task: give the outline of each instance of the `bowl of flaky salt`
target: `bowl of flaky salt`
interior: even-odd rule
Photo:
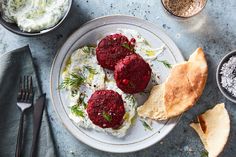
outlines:
[[[236,103],[236,50],[235,50],[233,51],[232,51],[222,58],[217,68],[216,76],[217,84],[221,92],[226,98],[235,103]]]

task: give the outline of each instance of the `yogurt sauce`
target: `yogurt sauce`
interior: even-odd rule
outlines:
[[[56,25],[64,16],[69,7],[69,0],[4,0],[2,1],[4,2],[0,3],[1,7],[1,10],[3,14],[2,16],[5,21],[12,23],[16,23],[21,30],[27,32],[39,32],[46,29],[50,28]]]
[[[81,85],[78,89],[66,88],[69,93],[69,101],[70,99],[69,108],[70,109],[69,114],[70,118],[78,125],[88,129],[91,128],[98,131],[108,133],[114,136],[121,137],[125,136],[127,131],[131,126],[134,121],[138,104],[142,104],[147,97],[146,92],[133,95],[122,92],[116,85],[112,71],[103,68],[97,63],[95,52],[95,48],[85,46],[82,48],[75,51],[71,56],[68,62],[62,75],[62,78],[64,81],[67,76],[68,78],[70,73],[76,73],[79,75],[83,74],[87,80],[88,84]],[[86,104],[88,100],[94,91],[101,89],[108,89],[113,90],[117,92],[121,95],[124,102],[125,109],[126,113],[124,116],[124,121],[119,129],[105,128],[101,128],[98,126],[94,125],[87,115],[86,109],[83,105],[79,105],[76,103],[80,102],[81,97],[81,93],[83,100]],[[152,76],[148,86],[146,89],[148,93],[153,86],[159,83],[160,80],[158,78],[159,72],[156,64],[158,57],[165,49],[165,44],[160,48],[153,49],[149,43],[136,31],[129,29],[118,29],[116,33],[121,33],[128,37],[129,39],[134,38],[136,39],[135,48],[135,52],[142,56],[150,65],[152,68]],[[79,111],[84,113],[83,116],[79,116],[73,113],[73,106],[77,105]],[[94,72],[91,76],[91,72],[83,68],[86,67],[92,67]]]
[[[77,50],[73,53],[68,61],[64,71],[62,75],[62,79],[65,80],[69,77],[71,73],[76,73],[79,77],[83,75],[85,79],[85,83],[76,88],[68,86],[67,90],[69,102],[68,106],[69,110],[69,117],[78,125],[85,128],[89,129],[93,129],[101,132],[105,132],[114,136],[121,137],[125,136],[127,131],[130,127],[132,123],[132,119],[134,118],[136,114],[137,102],[134,96],[123,92],[117,87],[113,76],[113,72],[108,70],[103,69],[97,62],[95,52],[95,48],[86,46],[82,48]],[[121,95],[124,102],[125,112],[126,112],[123,118],[123,122],[121,126],[117,129],[107,128],[102,128],[93,124],[93,123],[89,118],[86,109],[87,104],[89,99],[94,92],[100,89],[108,89],[113,90],[117,92]]]

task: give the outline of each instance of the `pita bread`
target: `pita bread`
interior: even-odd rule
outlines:
[[[154,86],[147,101],[141,106],[137,109],[138,115],[142,117],[149,118],[157,120],[165,120],[169,118],[177,116],[181,114],[193,106],[201,95],[205,86],[207,78],[208,72],[207,62],[202,48],[198,48],[190,57],[189,61],[177,64],[173,67],[167,79],[163,84]]]
[[[217,105],[214,108],[209,110],[203,114],[199,116],[198,117],[199,123],[193,123],[189,125],[198,133],[198,134],[205,148],[208,152],[208,157],[217,157],[223,149],[227,141],[230,131],[230,121],[229,116],[224,104],[222,103]]]

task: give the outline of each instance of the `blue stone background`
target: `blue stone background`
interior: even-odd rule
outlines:
[[[227,100],[220,92],[217,87],[215,76],[216,68],[220,60],[224,55],[232,50],[236,49],[236,0],[208,0],[207,6],[201,13],[194,17],[186,20],[177,19],[167,14],[162,7],[160,0],[74,0],[74,2],[70,16],[60,28],[53,32],[44,36],[28,38],[16,35],[8,31],[0,25],[0,52],[1,54],[25,45],[29,44],[34,58],[38,68],[43,89],[48,95],[49,103],[48,108],[50,116],[50,122],[52,126],[58,152],[60,157],[72,157],[76,156],[89,157],[164,157],[200,157],[203,150],[203,146],[197,134],[189,127],[189,123],[199,114],[212,107],[217,103],[224,102],[229,112],[231,121],[231,130],[228,142],[221,156],[224,157],[236,157],[236,105]],[[164,30],[173,40],[180,49],[186,59],[198,47],[203,47],[206,53],[209,67],[209,76],[205,90],[203,95],[195,106],[190,110],[184,114],[180,122],[170,134],[160,142],[144,150],[132,153],[124,154],[115,154],[103,152],[92,148],[82,143],[76,139],[63,127],[54,111],[49,98],[49,82],[50,70],[53,60],[58,48],[62,45],[69,35],[86,22],[97,17],[109,15],[122,14],[134,16],[144,19],[155,24]]]

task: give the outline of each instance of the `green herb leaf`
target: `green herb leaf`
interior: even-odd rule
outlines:
[[[85,78],[82,76],[80,76],[75,73],[71,73],[70,75],[69,73],[69,76],[65,78],[61,84],[60,84],[58,88],[60,89],[69,88],[67,87],[72,87],[77,88],[84,83],[85,83]]]
[[[84,46],[82,49],[83,52],[89,54],[94,47],[92,46]]]
[[[127,43],[123,43],[121,46],[131,51],[134,51],[134,48]]]
[[[83,105],[83,106],[86,110],[87,106],[87,105],[84,100],[86,96],[84,93],[81,93],[79,97],[78,102],[79,105]]]
[[[85,66],[84,64],[83,68],[87,70],[92,74],[97,74],[96,70],[90,66]]]
[[[163,64],[164,64],[165,67],[170,68],[173,66],[166,60],[156,60],[159,62]]]
[[[201,157],[208,157],[208,152],[205,150],[201,152]]]
[[[144,120],[140,120],[142,123],[146,131],[146,129],[147,129],[151,131],[152,131],[152,127]]]
[[[103,111],[102,115],[104,119],[108,121],[109,123],[112,119],[111,115],[110,115],[107,113]]]
[[[71,92],[71,96],[74,97],[77,95],[78,91],[76,90],[72,90]]]
[[[84,117],[84,111],[81,109],[80,109],[79,105],[75,105],[71,107],[71,112],[75,115],[80,117]]]

